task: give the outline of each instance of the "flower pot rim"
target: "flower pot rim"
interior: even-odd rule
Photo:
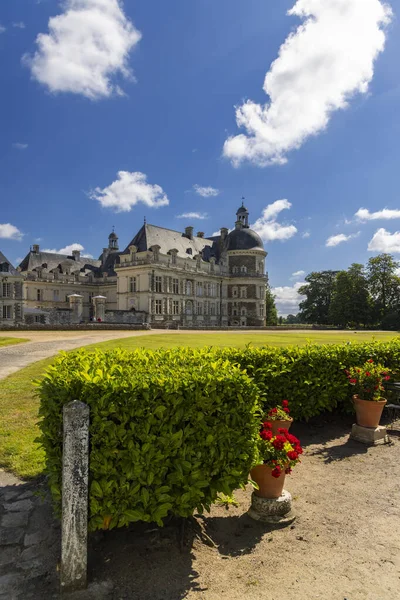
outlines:
[[[387,401],[388,400],[382,397],[376,400],[371,400],[358,397],[360,396],[356,394],[352,396],[353,401],[356,400],[364,402],[369,402],[378,404],[381,403],[386,403]]]

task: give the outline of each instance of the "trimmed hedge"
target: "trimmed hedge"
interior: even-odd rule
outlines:
[[[90,510],[89,529],[111,528],[137,521],[155,522],[162,526],[162,519],[169,514],[187,517],[197,510],[209,509],[219,493],[231,494],[234,489],[246,484],[250,468],[258,462],[257,446],[260,417],[258,388],[239,368],[224,360],[206,361],[201,365],[186,364],[177,353],[174,360],[156,361],[144,351],[129,353],[118,350],[113,352],[88,354],[83,351],[61,355],[49,369],[39,384],[42,443],[46,453],[46,467],[51,491],[56,504],[60,505],[62,453],[62,406],[73,399],[81,400],[90,406]]]
[[[249,468],[258,462],[257,446],[260,412],[288,398],[293,418],[304,421],[325,411],[352,410],[351,389],[343,369],[363,364],[370,358],[395,371],[400,371],[400,338],[387,343],[381,342],[281,348],[184,348],[86,353],[85,350],[61,355],[39,383],[41,427],[51,490],[56,503],[60,502],[62,443],[62,406],[75,398],[90,405],[91,420],[90,481],[90,529],[120,526],[136,520],[161,522],[167,514],[188,516],[195,510],[208,509],[220,492],[227,494],[246,483]]]

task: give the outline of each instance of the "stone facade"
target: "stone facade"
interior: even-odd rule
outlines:
[[[68,256],[43,251],[35,244],[18,267],[18,277],[23,286],[23,300],[26,323],[60,324],[96,321],[115,323],[145,323],[167,327],[239,327],[243,326],[260,327],[265,326],[265,297],[267,278],[265,271],[266,253],[261,239],[248,225],[248,210],[243,205],[237,210],[235,228],[231,231],[222,227],[219,234],[207,238],[201,231],[194,235],[192,226],[181,232],[145,223],[125,249],[119,252],[117,235],[113,232],[109,235],[109,243],[98,259],[83,257],[77,250]]]
[[[13,266],[9,260],[0,251],[0,325],[6,326],[12,324],[17,324],[23,320],[23,277]]]

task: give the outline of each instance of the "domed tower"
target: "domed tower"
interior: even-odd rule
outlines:
[[[113,226],[113,230],[108,237],[109,241],[109,247],[108,247],[110,251],[118,251],[119,249],[118,241],[118,237],[115,232]]]
[[[228,234],[225,243],[225,249],[228,261],[229,277],[227,285],[228,311],[228,323],[232,326],[265,326],[265,294],[267,279],[265,272],[265,259],[267,254],[260,236],[249,227],[249,212],[243,203],[236,213],[235,229]]]

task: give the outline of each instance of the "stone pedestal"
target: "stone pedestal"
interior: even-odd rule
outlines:
[[[292,496],[287,490],[283,490],[282,495],[278,498],[274,499],[270,499],[259,497],[253,491],[251,502],[251,506],[247,513],[252,519],[276,526],[284,526],[293,522],[296,517],[292,510]]]
[[[386,427],[380,426],[373,428],[364,427],[357,424],[353,424],[351,433],[350,438],[365,444],[370,445],[386,444],[390,442],[387,432]]]
[[[105,318],[105,311],[106,297],[104,296],[99,295],[92,298],[93,305],[94,309],[94,320],[97,321],[100,319],[101,322],[104,322]]]
[[[83,311],[83,296],[76,294],[72,294],[68,296],[70,307],[72,311],[72,315],[71,322],[73,324],[78,324],[82,321]]]

